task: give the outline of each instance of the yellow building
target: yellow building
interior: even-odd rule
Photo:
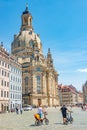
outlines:
[[[26,8],[21,17],[22,19],[22,23],[20,31],[17,35],[14,35],[14,39],[11,45],[11,50],[13,55],[15,55],[18,59],[18,60],[22,65],[22,86],[23,104],[25,104],[38,105],[38,101],[42,103],[43,105],[50,106],[59,105],[58,95],[57,91],[58,79],[58,74],[56,70],[54,69],[52,56],[49,48],[48,50],[47,57],[44,56],[42,49],[42,44],[39,35],[34,32],[32,25],[32,16],[28,10],[28,6],[26,6]]]

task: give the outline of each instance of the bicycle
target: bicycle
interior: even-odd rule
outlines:
[[[47,112],[45,112],[43,113],[44,117],[45,118],[40,118],[40,116],[37,112],[37,114],[34,114],[34,116],[36,120],[35,121],[35,125],[38,126],[43,125],[45,122],[45,125],[48,125],[49,123],[49,121],[46,116],[47,114]]]
[[[67,125],[70,121],[71,125],[73,122],[73,118],[71,113],[74,113],[71,111],[68,113],[67,114],[66,120],[67,118],[66,123]]]

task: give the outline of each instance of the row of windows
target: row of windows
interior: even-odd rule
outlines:
[[[40,94],[42,90],[41,89],[41,77],[40,76],[36,76],[37,84],[37,94]],[[27,77],[26,76],[24,80],[25,82],[25,86],[29,84],[28,83],[29,78]],[[29,92],[28,91],[28,88],[25,87],[25,93]]]
[[[11,75],[11,81],[15,81],[16,82],[21,83],[21,78],[17,78],[17,77]]]
[[[13,99],[22,99],[22,95],[21,94],[17,94],[11,93],[10,98]]]
[[[20,109],[21,108],[21,104],[15,103],[11,103],[11,109],[15,109],[18,105]]]
[[[19,69],[12,67],[11,68],[11,72],[18,74],[22,74],[22,73]]]
[[[4,70],[0,70],[1,75],[7,77],[9,77],[9,73]]]
[[[38,86],[39,85],[41,84],[41,77],[40,76],[36,76]],[[25,77],[24,81],[25,79],[25,85],[28,85],[28,82],[29,78],[27,77]]]
[[[10,92],[6,91],[1,90],[1,97],[4,97],[8,98],[9,97],[9,93]]]
[[[70,90],[66,89],[62,89],[62,92],[70,92]]]
[[[16,90],[21,91],[21,87],[13,85],[13,87],[11,84],[11,90]]]
[[[0,65],[6,68],[9,68],[9,64],[5,63],[5,61],[0,61]]]
[[[1,86],[9,87],[9,82],[2,80],[1,82]]]

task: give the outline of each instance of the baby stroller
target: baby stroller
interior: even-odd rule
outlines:
[[[37,113],[38,114],[34,114],[34,116],[36,120],[35,121],[35,125],[38,126],[42,125],[43,123],[44,122],[47,126],[49,123],[49,121],[46,116],[47,114],[47,112],[45,112],[43,113],[44,117],[42,118],[39,117],[41,116]]]
[[[71,125],[73,122],[73,118],[71,114],[72,112],[71,110],[68,114],[67,112],[67,118],[66,123],[67,125],[70,121]]]

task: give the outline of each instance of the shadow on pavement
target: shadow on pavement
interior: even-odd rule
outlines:
[[[60,124],[63,125],[63,123],[53,123],[56,125]]]
[[[36,125],[35,124],[31,124],[30,127],[36,127]]]

